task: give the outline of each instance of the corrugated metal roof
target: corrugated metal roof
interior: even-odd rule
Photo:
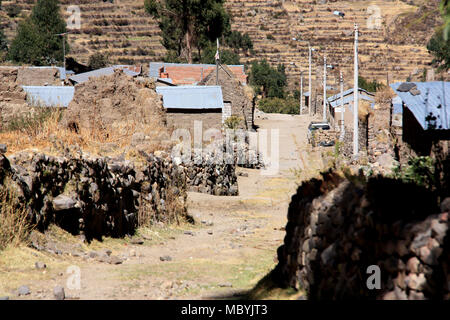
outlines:
[[[415,96],[408,92],[401,92],[397,90],[402,83],[395,83],[390,85],[391,87],[401,99],[405,105],[414,115],[418,122],[424,130],[434,128],[438,130],[450,130],[450,82],[444,82],[414,82],[420,92],[421,93]],[[430,115],[437,119],[427,119]]]
[[[156,89],[157,93],[162,95],[164,108],[169,109],[222,109],[224,105],[222,91],[220,86],[179,86],[177,87],[157,87]]]
[[[90,77],[95,77],[106,76],[114,74],[114,70],[118,69],[122,69],[124,73],[128,75],[133,77],[138,76],[141,72],[136,69],[137,68],[141,69],[140,68],[135,66],[121,65],[115,65],[113,66],[99,69],[79,74],[70,77],[69,79],[77,83],[82,83],[88,81]]]
[[[328,101],[331,102],[337,99],[340,99],[341,94],[339,93],[328,98]],[[354,90],[354,88],[351,88],[343,92],[344,97],[350,94],[353,94]],[[367,91],[367,90],[360,88],[359,87],[359,91],[362,92],[366,93],[366,95],[370,96],[374,96],[374,94]]]
[[[35,106],[58,107],[67,107],[72,100],[74,96],[75,88],[68,86],[23,86],[24,91],[27,93],[27,99],[29,103]]]
[[[330,99],[328,99],[329,103],[333,108],[342,106],[341,105],[341,100],[339,96],[339,99],[335,100],[330,102]],[[368,101],[373,102],[375,101],[374,98],[370,97],[370,96],[359,93],[359,99]],[[344,105],[354,101],[354,95],[352,94],[350,95],[344,96]]]

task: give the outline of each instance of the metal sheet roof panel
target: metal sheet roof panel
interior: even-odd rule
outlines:
[[[27,93],[27,99],[29,103],[35,106],[56,107],[68,107],[74,96],[75,88],[68,86],[23,86],[24,91]]]
[[[222,109],[224,105],[222,91],[220,86],[178,86],[176,87],[157,87],[156,89],[157,93],[163,95],[163,104],[165,109]]]
[[[450,130],[450,82],[413,82],[417,87],[421,94],[415,95],[415,96],[409,92],[401,92],[397,90],[402,83],[397,83],[391,84],[391,87],[401,99],[405,105],[414,115],[419,124],[421,125],[424,130],[432,129],[443,130]],[[430,116],[435,118],[434,120],[429,118]]]

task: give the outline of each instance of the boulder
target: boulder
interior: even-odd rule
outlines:
[[[77,202],[73,199],[72,198],[65,195],[60,195],[55,198],[54,198],[52,202],[54,211],[58,211],[67,210],[76,208],[77,204]]]

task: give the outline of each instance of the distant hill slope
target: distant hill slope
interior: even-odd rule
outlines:
[[[355,21],[360,25],[360,66],[362,76],[370,80],[375,79],[386,82],[388,68],[390,81],[405,80],[410,76],[420,76],[432,59],[425,46],[435,27],[440,23],[440,15],[437,9],[439,0],[411,0],[407,1],[389,0],[297,0],[287,1],[265,0],[227,0],[226,5],[233,17],[233,29],[249,33],[255,45],[254,55],[241,57],[242,62],[247,63],[254,59],[265,58],[273,64],[284,63],[287,68],[288,77],[291,87],[298,86],[301,70],[307,73],[308,67],[308,53],[306,44],[292,41],[293,36],[310,42],[321,51],[315,55],[313,73],[321,81],[323,67],[321,57],[326,53],[329,63],[338,67],[330,72],[329,85],[337,85],[338,71],[342,67],[347,82],[353,79],[351,73],[353,69],[353,26]],[[141,63],[161,60],[165,53],[165,48],[160,44],[159,29],[155,20],[145,13],[143,5],[144,0],[108,0],[100,1],[78,0],[60,0],[64,14],[68,5],[78,4],[81,9],[81,30],[69,36],[71,47],[70,55],[85,64],[90,54],[98,50],[109,53],[114,61],[120,63]],[[28,14],[34,1],[26,0],[3,1],[4,10],[0,13],[2,27],[6,29],[7,36],[11,39],[21,15]],[[19,17],[10,19],[6,14],[5,8],[15,3],[23,10]],[[376,16],[378,7],[383,22],[380,29],[368,29],[368,21]],[[345,19],[332,14],[335,10],[345,12]]]

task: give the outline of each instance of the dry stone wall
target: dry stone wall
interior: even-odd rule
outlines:
[[[169,156],[156,156],[152,154],[141,154],[146,157],[145,163],[138,166],[123,158],[105,158],[82,155],[78,157],[60,157],[31,152],[23,152],[7,158],[0,153],[0,188],[6,185],[14,189],[21,202],[25,204],[29,212],[29,217],[41,231],[46,229],[50,224],[55,223],[70,232],[81,235],[88,239],[97,238],[104,236],[121,237],[127,234],[133,234],[140,220],[165,222],[186,214],[185,202],[187,189],[195,184],[202,187],[195,191],[221,195],[237,195],[237,182],[234,165],[211,165],[198,166],[176,165]]]
[[[365,178],[355,176],[347,179],[330,172],[323,175],[323,179],[315,179],[303,184],[292,198],[288,213],[288,221],[284,243],[278,250],[279,263],[274,272],[274,278],[281,286],[307,289],[309,299],[435,299],[450,299],[450,227],[449,222],[450,198],[443,200],[439,209],[435,195],[423,188],[382,177],[373,178],[365,182]],[[367,267],[377,265],[381,272],[381,290],[369,290],[367,283],[368,276]]]

